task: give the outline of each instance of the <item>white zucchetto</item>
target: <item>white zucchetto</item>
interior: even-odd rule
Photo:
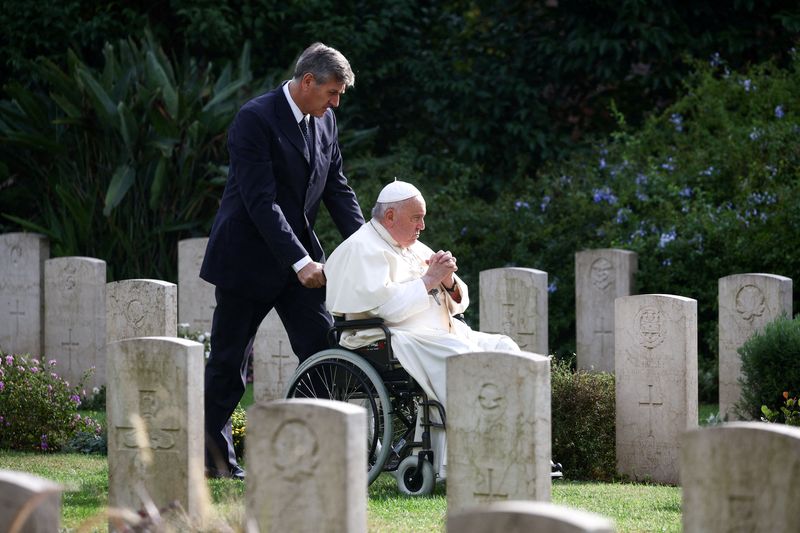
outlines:
[[[378,203],[390,203],[399,202],[417,196],[422,196],[421,192],[416,187],[409,183],[395,180],[384,187],[379,194],[377,200]]]

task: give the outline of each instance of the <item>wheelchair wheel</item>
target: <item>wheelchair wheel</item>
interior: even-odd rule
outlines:
[[[392,425],[391,405],[386,388],[377,372],[368,361],[359,355],[342,349],[333,348],[319,352],[302,363],[293,376],[287,389],[286,398],[311,398],[336,400],[363,406],[367,412],[368,483],[371,484],[381,472],[384,464],[391,451]]]
[[[433,467],[429,461],[423,459],[421,472],[418,472],[419,464],[419,457],[414,454],[405,458],[400,464],[395,474],[399,491],[405,495],[414,496],[419,496],[431,494],[435,484],[435,477]]]

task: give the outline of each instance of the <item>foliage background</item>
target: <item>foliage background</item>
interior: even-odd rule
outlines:
[[[366,212],[382,183],[396,176],[418,183],[431,207],[425,239],[431,246],[451,249],[459,258],[464,277],[476,288],[479,270],[507,265],[530,266],[550,273],[550,349],[566,358],[574,351],[574,253],[582,248],[621,247],[639,252],[638,291],[680,294],[699,299],[701,399],[714,399],[716,375],[716,278],[736,272],[769,272],[792,277],[798,270],[797,158],[798,90],[796,46],[800,29],[800,7],[792,0],[675,3],[656,0],[589,1],[545,0],[448,0],[441,2],[359,0],[288,2],[274,0],[210,1],[163,0],[154,2],[66,0],[58,3],[1,0],[0,73],[4,88],[0,117],[0,231],[31,229],[49,234],[53,255],[92,255],[108,260],[110,280],[136,276],[176,280],[176,244],[179,239],[207,235],[225,179],[225,126],[243,101],[285,80],[298,52],[317,39],[343,50],[355,69],[357,79],[338,112],[346,170]],[[324,219],[320,228],[329,250],[339,239]],[[477,300],[468,319],[477,322]]]

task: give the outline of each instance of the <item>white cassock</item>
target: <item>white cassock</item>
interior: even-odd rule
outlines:
[[[422,277],[429,266],[425,262],[435,252],[419,241],[406,248],[400,247],[385,228],[373,218],[337,247],[327,260],[324,269],[326,277],[326,306],[331,313],[350,319],[381,317],[390,329],[393,354],[429,396],[446,406],[446,357],[462,353],[490,351],[521,351],[508,336],[475,331],[452,315],[464,312],[469,302],[467,286],[455,275],[461,297],[461,302],[454,301],[441,285],[437,295],[439,303],[427,291]],[[384,337],[380,329],[368,329],[343,334],[339,343],[354,350]],[[445,477],[446,443],[443,432],[433,429],[432,436],[435,463],[434,468],[441,478]]]

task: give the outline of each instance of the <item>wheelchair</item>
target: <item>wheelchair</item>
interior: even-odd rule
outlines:
[[[431,428],[445,428],[446,418],[444,407],[440,402],[428,398],[424,391],[393,355],[391,347],[391,332],[380,318],[354,320],[336,320],[328,335],[329,348],[315,354],[299,365],[287,388],[285,398],[314,398],[338,400],[363,406],[367,411],[368,484],[372,483],[382,471],[392,472],[396,478],[400,492],[409,495],[423,495],[431,493],[435,485],[434,460],[430,434]],[[343,349],[338,343],[344,330],[354,330],[380,327],[386,337],[356,350]],[[418,411],[421,411],[421,440],[414,440]],[[434,422],[431,415],[435,409],[439,421]],[[416,448],[421,451],[415,455],[411,454]]]
[[[313,398],[339,400],[362,406],[367,410],[368,485],[384,471],[393,473],[401,493],[414,496],[430,494],[435,486],[434,453],[431,444],[431,428],[446,428],[446,414],[443,404],[430,398],[394,356],[391,347],[391,332],[380,318],[353,320],[336,320],[328,335],[329,348],[315,354],[299,365],[287,388],[285,398]],[[356,350],[345,349],[338,344],[344,330],[357,330],[380,327],[385,337]],[[561,464],[551,462],[551,478],[563,477]],[[421,440],[415,440],[418,412],[420,416]],[[420,449],[419,454],[412,454],[415,449]],[[434,411],[439,419],[434,422]]]

